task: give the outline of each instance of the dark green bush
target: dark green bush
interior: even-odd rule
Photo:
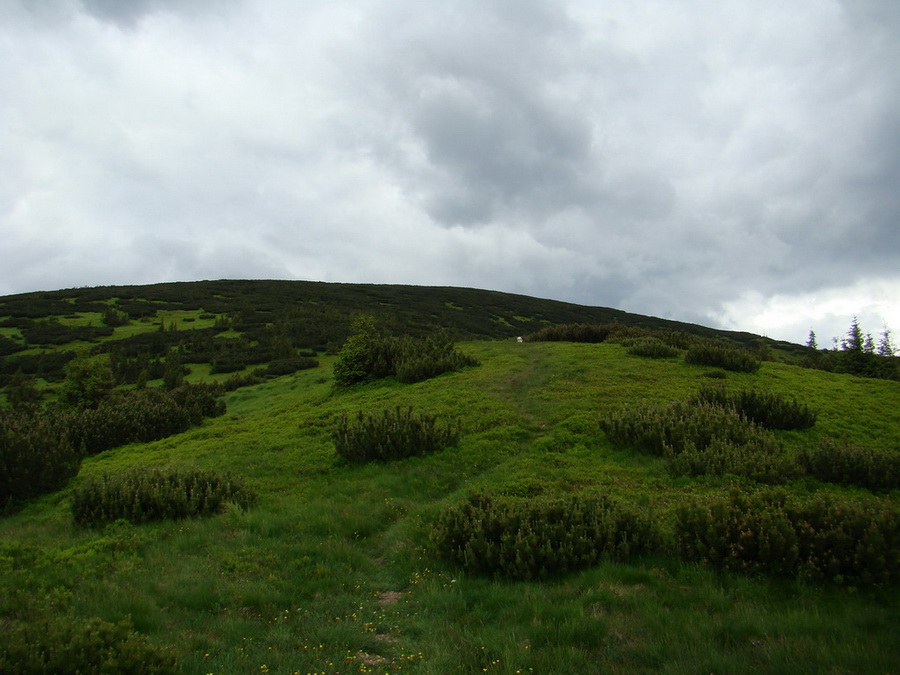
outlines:
[[[344,413],[332,434],[337,454],[347,462],[356,463],[375,461],[387,461],[422,455],[456,445],[459,438],[459,424],[453,419],[440,423],[437,417],[413,412],[412,408],[398,408],[391,410],[384,410],[379,414],[364,414],[361,410],[353,420]]]
[[[752,373],[757,371],[761,367],[761,362],[747,350],[713,343],[700,343],[689,348],[685,355],[685,364],[701,365],[725,369],[730,371]]]
[[[60,489],[78,472],[82,458],[81,448],[74,443],[66,424],[62,423],[60,416],[44,410],[22,411],[0,409],[0,512],[24,500]]]
[[[787,455],[775,439],[768,435],[762,435],[745,443],[740,444],[717,437],[713,439],[707,447],[699,449],[691,443],[678,454],[672,452],[668,454],[670,470],[677,475],[730,475],[743,476],[762,483],[771,484],[780,484],[797,477],[801,474],[801,470],[793,459]]]
[[[765,428],[783,430],[796,430],[810,428],[815,424],[817,416],[807,405],[799,403],[795,398],[787,399],[776,393],[757,390],[744,390],[737,392],[729,392],[723,387],[703,387],[691,401],[712,404],[732,409]]]
[[[666,406],[642,403],[624,410],[617,416],[601,420],[600,425],[613,443],[621,447],[630,447],[645,454],[656,455],[678,454],[689,448],[703,451],[716,439],[740,445],[760,440],[767,433],[733,410],[713,405],[677,402]]]
[[[660,339],[652,337],[644,337],[633,340],[626,346],[628,354],[644,357],[655,358],[667,358],[677,356],[681,353],[681,350],[665,343]]]
[[[462,504],[444,510],[434,525],[431,537],[439,555],[475,574],[518,579],[539,579],[566,573],[593,565],[604,559],[625,560],[658,547],[659,537],[651,519],[641,512],[626,509],[605,495],[582,494],[559,497],[518,498],[477,495]]]
[[[135,633],[127,621],[113,624],[94,618],[85,620],[67,617],[56,617],[47,621],[37,622],[10,621],[4,623],[0,636],[0,672],[19,675],[177,675],[182,672],[173,653],[153,646],[145,636]]]
[[[212,418],[224,415],[226,411],[226,403],[220,399],[225,389],[217,383],[195,383],[193,384],[184,384],[172,390],[170,394],[177,404],[188,413],[191,425],[198,425],[202,423],[203,418]]]
[[[135,470],[117,475],[107,475],[88,481],[74,490],[72,497],[72,514],[76,523],[87,526],[103,525],[121,519],[136,523],[220,513],[227,503],[235,503],[242,508],[248,508],[255,500],[255,494],[244,486],[241,480],[212,471],[165,469],[152,468]]]
[[[263,378],[271,378],[294,373],[298,371],[318,367],[319,362],[313,358],[301,357],[279,359],[271,362],[264,368],[255,369],[252,375]]]
[[[848,485],[855,485],[877,491],[887,491],[900,488],[900,451],[883,451],[826,438],[815,447],[802,450],[799,455],[800,463],[808,474],[822,481]]]
[[[531,342],[558,341],[589,343],[599,343],[605,341],[610,334],[610,327],[606,325],[574,324],[558,324],[544,327],[534,333],[524,336],[524,342]]]
[[[730,496],[682,506],[677,510],[675,527],[677,548],[683,558],[704,563],[717,568],[745,573],[784,576],[801,576],[812,579],[865,584],[892,583],[900,577],[900,512],[887,501],[852,502],[820,496],[810,499],[799,499],[779,490],[747,494],[734,491]]]
[[[679,403],[667,406],[639,405],[624,411],[619,416],[601,420],[601,426],[613,443],[621,447],[630,447],[645,454],[666,456],[670,470],[677,474],[698,475],[709,474],[714,475],[735,474],[766,483],[781,483],[797,476],[799,472],[796,462],[789,458],[773,435],[738,413],[733,409],[702,402]]]

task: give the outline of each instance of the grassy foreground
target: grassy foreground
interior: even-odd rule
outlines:
[[[432,555],[428,534],[440,509],[479,489],[525,496],[598,486],[624,502],[652,508],[664,523],[683,500],[728,489],[735,479],[671,477],[663,460],[614,449],[598,426],[599,418],[640,400],[672,401],[687,398],[702,385],[707,368],[630,356],[617,344],[474,342],[461,345],[483,365],[411,386],[387,380],[341,392],[332,389],[329,359],[321,367],[229,394],[227,414],[183,434],[154,443],[122,447],[87,459],[69,489],[42,499],[0,522],[0,617],[29,605],[36,621],[57,613],[116,622],[126,617],[156,644],[174,648],[185,673],[701,673],[889,673],[900,667],[900,594],[896,588],[870,590],[723,575],[661,555],[630,565],[608,563],[546,583],[495,581],[470,577]],[[210,518],[136,526],[118,523],[98,532],[73,526],[68,492],[88,477],[137,466],[209,467],[242,475],[260,496],[256,506]],[[895,382],[861,379],[766,362],[756,375],[728,374],[729,387],[761,388],[800,399],[818,412],[818,423],[808,431],[779,433],[790,450],[829,434],[884,450],[900,450],[900,386]],[[463,432],[459,446],[430,456],[383,464],[348,467],[337,462],[329,431],[343,413],[399,406],[460,418]],[[855,489],[828,487],[808,479],[790,485],[799,492],[826,490],[854,495]]]

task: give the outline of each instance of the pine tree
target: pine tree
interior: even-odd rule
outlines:
[[[810,328],[807,346],[813,349],[818,349],[817,341],[815,332]]]

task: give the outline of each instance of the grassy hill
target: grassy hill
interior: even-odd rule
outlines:
[[[155,649],[176,655],[182,673],[372,673],[893,672],[900,660],[895,628],[900,622],[897,583],[873,586],[856,580],[800,578],[721,571],[678,555],[674,534],[680,507],[739,491],[748,495],[767,488],[736,475],[684,475],[672,471],[666,457],[642,454],[612,442],[600,422],[641,405],[687,400],[709,381],[710,367],[686,364],[681,357],[654,359],[635,356],[621,343],[581,344],[468,339],[457,346],[481,364],[408,386],[390,378],[346,389],[334,388],[332,368],[338,356],[319,353],[319,366],[226,393],[227,414],[160,441],[131,444],[88,457],[65,490],[36,499],[0,521],[0,656],[26,624],[48,635],[98,619],[111,624],[124,620]],[[476,493],[532,503],[555,497],[601,493],[652,519],[663,541],[658,548],[626,560],[605,559],[588,567],[532,581],[479,575],[439,555],[434,533],[441,516]],[[817,413],[811,429],[773,432],[789,457],[828,438],[881,453],[900,453],[900,383],[804,369],[767,360],[756,373],[726,373],[728,391],[752,390],[799,400]],[[214,470],[240,477],[259,496],[255,504],[208,517],[134,525],[122,520],[100,529],[75,526],[70,508],[74,493],[94,479],[143,467]],[[401,406],[459,420],[460,442],[438,453],[385,463],[349,464],[338,460],[331,432],[342,416]],[[537,301],[457,289],[423,290],[436,321],[462,313],[479,315],[477,326],[454,325],[469,337],[510,337],[547,321],[600,321],[586,309]],[[115,293],[153,306],[146,334],[167,334],[152,322],[178,320],[178,330],[213,328],[223,314],[236,314],[230,282],[209,282],[191,301],[167,294],[169,285]],[[423,299],[411,288],[301,286],[321,296],[287,295],[291,285],[261,282],[233,288],[284,289],[285,304],[252,307],[272,318],[302,297],[324,317],[385,305],[384,315]],[[779,489],[800,499],[828,497],[852,509],[862,504],[895,511],[897,493],[823,482],[809,475],[790,479]],[[110,294],[89,289],[44,295],[48,308],[73,322],[101,316]],[[134,323],[84,346],[97,346],[145,326],[129,311]],[[128,671],[124,657],[108,672],[150,672],[146,658]],[[222,378],[195,364],[189,379]],[[4,300],[8,318],[28,305]],[[65,342],[45,350],[72,348]]]

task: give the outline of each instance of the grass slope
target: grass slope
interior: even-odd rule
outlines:
[[[491,581],[467,576],[432,556],[427,531],[441,507],[481,488],[525,496],[599,485],[625,502],[653,507],[664,522],[684,499],[727,489],[730,479],[670,477],[662,460],[613,449],[597,424],[598,418],[637,400],[681,400],[698,390],[705,370],[674,360],[640,359],[614,344],[471,342],[460,345],[483,365],[407,387],[389,379],[340,393],[331,389],[329,356],[320,368],[230,393],[227,414],[181,435],[150,444],[127,446],[87,459],[73,485],[91,476],[147,464],[213,468],[242,474],[261,496],[249,512],[233,510],[214,518],[138,526],[118,525],[97,532],[72,526],[66,491],[39,500],[0,522],[0,618],[28,604],[36,619],[53,612],[116,621],[129,615],[136,629],[177,650],[185,673],[504,673],[891,672],[900,661],[896,632],[900,619],[897,589],[861,590],[721,575],[662,556],[631,565],[609,563],[547,583]],[[730,387],[756,387],[796,396],[820,412],[814,429],[780,434],[790,449],[828,433],[890,451],[900,448],[900,385],[831,374],[767,362],[756,375],[728,374]],[[459,446],[430,456],[381,465],[338,465],[328,431],[341,413],[398,406],[460,417],[464,430]],[[792,487],[801,492],[838,489],[803,480]]]

